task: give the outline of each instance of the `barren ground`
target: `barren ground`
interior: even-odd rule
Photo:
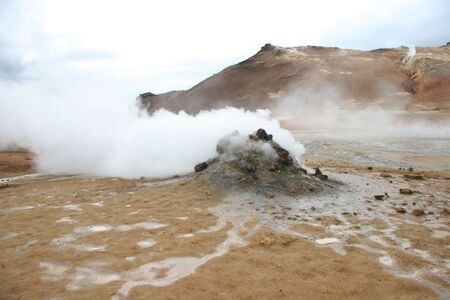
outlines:
[[[207,186],[194,175],[160,180],[130,180],[84,176],[24,175],[34,173],[29,154],[2,152],[0,156],[0,261],[0,299],[272,299],[276,298],[299,299],[441,299],[450,298],[450,195],[450,172],[445,170],[416,172],[385,167],[368,170],[366,166],[346,164],[329,158],[309,157],[310,168],[326,161],[329,167],[325,170],[331,179],[343,182],[341,190],[334,195],[308,195],[296,198],[283,197],[265,198],[246,193],[218,190]],[[399,194],[399,188],[409,188],[414,192],[409,195]],[[405,175],[422,175],[423,180],[407,179]],[[387,193],[383,200],[375,200],[374,195]]]

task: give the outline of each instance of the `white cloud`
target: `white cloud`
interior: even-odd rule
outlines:
[[[5,1],[1,3],[0,37],[15,47],[23,60],[40,65],[32,70],[37,73],[56,68],[52,64],[62,67],[80,68],[95,73],[99,71],[113,73],[143,83],[139,87],[143,91],[150,90],[160,92],[169,89],[187,88],[230,64],[240,61],[255,53],[266,42],[284,46],[312,44],[360,48],[364,49],[414,43],[423,41],[436,44],[445,42],[449,39],[450,15],[448,2],[443,0],[427,1],[423,0],[367,1],[348,0],[344,1],[296,1],[292,0],[268,1],[209,1],[203,0],[185,1],[177,0],[155,1],[81,0]],[[104,57],[80,59],[74,64],[72,57],[79,53],[109,53],[108,60]],[[200,61],[204,63],[192,67],[191,74],[182,68],[191,61]],[[62,58],[67,58],[68,67],[63,64]],[[44,74],[33,74],[36,78]],[[434,26],[425,26],[428,22]]]

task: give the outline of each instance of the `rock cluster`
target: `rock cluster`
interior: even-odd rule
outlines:
[[[206,180],[210,183],[223,186],[229,188],[240,188],[249,189],[259,192],[263,195],[275,195],[278,193],[293,195],[321,191],[325,188],[332,188],[334,183],[326,181],[327,176],[317,169],[315,174],[308,175],[305,169],[301,167],[297,160],[285,149],[274,141],[273,135],[269,134],[263,129],[259,129],[253,134],[245,136],[235,132],[221,139],[216,146],[217,156],[207,161],[196,165],[195,170],[198,174],[198,176]]]

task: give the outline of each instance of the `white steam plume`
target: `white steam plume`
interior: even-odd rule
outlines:
[[[370,136],[374,137],[445,138],[450,138],[450,120],[437,114],[429,114],[425,111],[406,110],[411,97],[388,82],[382,81],[373,84],[378,94],[378,101],[370,103],[364,103],[365,99],[359,99],[360,105],[355,105],[356,100],[349,97],[348,93],[338,84],[329,81],[325,78],[316,75],[302,85],[283,94],[279,98],[271,108],[275,116],[283,120],[283,125],[290,129],[295,129],[321,131],[333,137],[353,138]]]
[[[261,110],[255,113],[233,108],[201,112],[194,117],[183,112],[176,114],[163,110],[157,112],[150,117],[146,114],[139,113],[133,102],[121,101],[112,95],[93,93],[67,93],[56,95],[40,89],[27,89],[20,85],[15,86],[10,84],[6,86],[2,83],[0,87],[0,150],[10,147],[23,147],[32,151],[35,155],[35,161],[38,171],[53,173],[76,173],[133,178],[143,176],[159,177],[190,172],[195,164],[206,160],[215,155],[216,145],[219,139],[235,130],[243,134],[250,134],[261,127],[274,135],[275,140],[298,158],[304,151],[303,146],[295,141],[289,131],[282,129],[277,121],[269,118],[269,111]]]
[[[408,51],[404,60],[404,63],[408,68],[412,66],[411,65],[413,61],[414,57],[416,54],[416,50],[415,46],[411,46],[413,45],[409,46],[408,47]]]

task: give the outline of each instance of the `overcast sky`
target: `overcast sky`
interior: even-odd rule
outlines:
[[[396,47],[402,45],[437,46],[450,41],[450,0],[401,0],[395,1],[373,0],[327,1],[319,0],[297,1],[248,1],[238,0],[216,1],[177,1],[173,0],[155,1],[136,0],[132,1],[96,0],[0,0],[0,81],[37,82],[56,89],[74,85],[81,87],[90,85],[110,89],[127,96],[149,91],[158,93],[175,89],[186,89],[213,74],[256,53],[262,45],[269,42],[281,46],[320,45],[367,50],[382,47]]]

